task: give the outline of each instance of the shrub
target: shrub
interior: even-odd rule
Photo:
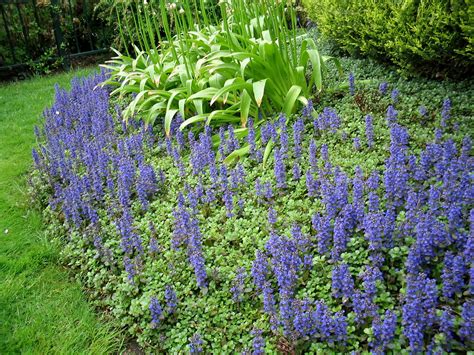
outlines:
[[[339,46],[351,53],[360,53],[383,60],[389,60],[408,71],[428,74],[432,76],[447,72],[451,75],[462,76],[472,71],[472,65],[474,57],[472,7],[469,0],[431,0],[427,1],[409,0],[405,1],[395,0],[374,1],[370,0],[357,1],[329,0],[304,0],[308,12],[316,22],[322,33],[334,40]]]
[[[342,108],[325,107],[315,118],[305,109],[288,128],[284,115],[268,121],[261,129],[261,143],[256,143],[253,126],[249,123],[250,158],[231,167],[215,157],[210,126],[198,136],[178,129],[179,122],[173,122],[170,137],[154,133],[142,124],[120,125],[120,110],[110,103],[106,88],[93,89],[105,77],[101,76],[74,83],[71,93],[59,90],[53,107],[45,112],[45,125],[38,138],[43,142],[34,154],[37,179],[51,191],[50,206],[46,212],[55,235],[63,231],[66,259],[101,305],[106,306],[147,349],[177,353],[187,349],[229,354],[246,350],[331,352],[368,351],[465,351],[473,347],[472,259],[473,222],[471,174],[474,168],[471,139],[460,135],[469,128],[467,122],[456,123],[457,111],[446,98],[441,109],[414,111],[395,90],[388,96],[385,85],[380,89],[358,90],[355,78],[351,82],[351,94],[341,98]],[[227,134],[221,129],[220,157],[242,144],[229,126]],[[264,167],[259,163],[268,140],[275,144],[271,164]],[[415,114],[426,123],[421,127],[403,127]],[[428,144],[424,138],[433,126],[437,126],[435,141]],[[353,149],[353,138],[360,139],[357,148]]]

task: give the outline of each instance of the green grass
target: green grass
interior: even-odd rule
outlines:
[[[33,130],[34,125],[40,123],[42,110],[53,102],[55,83],[68,87],[72,76],[89,74],[92,68],[0,86],[0,354],[17,353],[104,353],[117,352],[121,346],[121,336],[98,319],[93,308],[88,302],[78,283],[71,280],[67,270],[59,264],[60,247],[48,241],[45,235],[40,213],[29,201],[27,193],[27,177],[32,162],[31,149],[35,141]]]

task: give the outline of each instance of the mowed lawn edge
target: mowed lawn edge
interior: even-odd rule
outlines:
[[[72,281],[68,272],[59,262],[60,247],[49,241],[46,237],[40,212],[32,204],[28,197],[28,172],[32,165],[31,150],[35,142],[34,126],[40,124],[42,111],[54,101],[54,84],[69,88],[71,79],[75,76],[86,76],[94,69],[83,69],[51,76],[35,78],[20,82],[0,85],[0,354],[19,353],[110,353],[119,351],[122,346],[122,337],[107,324],[98,319],[92,305],[88,303],[79,283]]]

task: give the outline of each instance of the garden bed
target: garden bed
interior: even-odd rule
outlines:
[[[172,123],[169,138],[157,127],[147,127],[140,121],[123,122],[121,112],[127,102],[109,100],[109,88],[96,87],[108,77],[105,73],[74,83],[70,93],[58,89],[54,105],[45,112],[45,126],[37,132],[41,144],[34,153],[36,168],[33,177],[37,198],[44,203],[51,234],[63,240],[65,261],[75,272],[98,306],[107,308],[145,349],[174,353],[187,350],[226,353],[250,351],[260,352],[437,351],[465,351],[472,348],[473,334],[472,270],[473,164],[469,119],[473,113],[468,94],[446,98],[443,92],[424,99],[424,93],[410,92],[410,86],[388,84],[358,85],[358,74],[347,90],[323,94],[314,103],[295,116],[276,115],[261,126],[259,141],[249,120],[247,137],[237,138],[232,126],[214,130],[202,125],[179,131],[179,118]],[[221,160],[246,143],[250,145],[249,157],[229,164]]]

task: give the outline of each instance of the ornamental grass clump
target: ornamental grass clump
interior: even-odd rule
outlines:
[[[128,126],[122,126],[119,106],[116,110],[109,100],[108,89],[95,86],[105,77],[100,75],[74,83],[71,93],[59,89],[53,107],[45,111],[45,126],[39,133],[39,146],[34,153],[36,165],[34,180],[47,197],[45,214],[64,239],[64,256],[99,304],[107,308],[142,346],[152,351],[173,352],[193,351],[228,353],[248,351],[348,352],[353,351],[392,352],[464,352],[473,347],[473,230],[474,224],[472,175],[474,168],[471,137],[459,135],[465,125],[456,126],[455,104],[450,105],[450,118],[444,120],[447,104],[429,114],[446,123],[431,142],[418,143],[412,127],[404,126],[410,119],[400,94],[396,120],[386,120],[386,110],[392,99],[374,95],[381,109],[372,113],[369,127],[375,144],[353,151],[352,140],[367,129],[365,113],[359,112],[358,130],[344,131],[353,124],[338,108],[327,107],[313,117],[301,112],[285,130],[280,129],[287,118],[277,115],[262,126],[260,142],[253,142],[254,155],[238,164],[227,165],[215,151],[212,137],[217,133],[209,126],[197,135],[190,129],[168,136],[134,121]],[[232,127],[225,127],[217,151],[226,151],[244,143]],[[264,154],[269,143],[274,147],[265,168],[256,152]],[[296,180],[291,172],[296,161],[304,172]],[[355,97],[348,94],[349,105],[358,111]],[[360,164],[344,165],[339,162],[359,158]],[[415,132],[426,134],[431,127],[417,127]]]
[[[288,116],[307,104],[312,96],[323,89],[323,78],[326,73],[326,63],[333,60],[340,70],[340,63],[333,57],[320,55],[313,40],[306,34],[297,34],[295,11],[291,2],[232,0],[219,2],[221,19],[213,13],[206,15],[203,0],[199,5],[186,1],[178,5],[162,0],[133,5],[133,9],[141,35],[134,54],[123,54],[116,52],[118,56],[103,66],[111,70],[111,76],[104,84],[115,87],[111,94],[121,96],[134,95],[124,111],[125,120],[140,114],[146,124],[153,124],[156,120],[169,136],[173,122],[179,116],[185,120],[180,125],[181,129],[202,122],[217,128],[231,124],[240,126],[235,133],[239,138],[248,135],[248,119],[253,116],[253,129],[258,129],[275,112],[282,112]],[[240,150],[232,149],[227,155],[237,150],[233,157],[249,154],[249,145]],[[125,31],[122,35],[124,42],[128,43],[129,39]]]

